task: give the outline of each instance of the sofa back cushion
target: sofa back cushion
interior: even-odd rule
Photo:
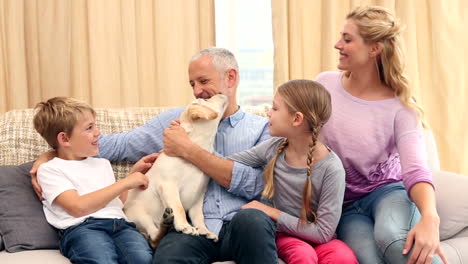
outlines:
[[[12,110],[0,116],[0,165],[19,165],[37,159],[38,155],[51,149],[46,142],[35,130],[32,122],[34,115],[34,109],[26,109]],[[142,125],[163,111],[170,109],[167,107],[129,107],[127,108],[95,108],[96,114],[96,124],[102,134],[107,134],[125,132]],[[119,179],[126,176],[132,164],[125,162],[114,162],[112,165],[116,178]],[[244,110],[265,117],[269,107],[266,105],[258,107],[249,107]]]
[[[53,227],[49,225],[45,218],[41,202],[36,195],[32,188],[29,172],[32,166],[32,162],[21,165],[0,166],[0,233],[2,237],[5,249],[9,252],[15,252],[34,249],[54,249],[58,248],[58,236],[56,231]]]
[[[35,130],[32,122],[34,114],[34,109],[21,109],[10,111],[0,116],[0,165],[19,165],[37,159],[38,155],[51,149],[47,143]],[[118,133],[128,131],[145,123],[153,117],[165,109],[161,107],[137,107],[133,108],[96,108],[96,123],[102,134]],[[112,163],[116,178],[121,178],[126,175],[131,165],[125,162]]]

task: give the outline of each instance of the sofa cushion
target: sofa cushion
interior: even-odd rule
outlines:
[[[436,191],[436,196],[437,210],[440,217],[440,238],[443,240],[450,238],[464,229],[468,226],[468,197],[467,193],[468,185],[468,177],[450,172],[438,171],[432,173]]]
[[[42,204],[37,197],[31,185],[29,171],[32,166],[32,162],[16,166],[0,166],[0,233],[3,239],[5,249],[9,252],[16,252],[31,249],[54,249],[58,248],[58,236],[56,230],[51,226],[47,222],[42,209]]]

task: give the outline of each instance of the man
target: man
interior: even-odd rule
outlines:
[[[215,261],[234,260],[236,264],[249,263],[277,263],[275,239],[276,228],[273,221],[263,212],[253,209],[240,210],[242,206],[259,195],[263,189],[262,168],[251,168],[238,163],[231,166],[222,159],[205,151],[192,143],[177,128],[164,131],[164,149],[169,154],[183,157],[205,172],[211,178],[205,198],[203,209],[207,228],[219,236],[219,242],[214,242],[203,236],[192,236],[177,232],[173,229],[163,238],[154,255],[153,263],[211,263]],[[268,124],[267,119],[242,111],[237,104],[236,91],[240,79],[236,59],[230,51],[220,48],[209,48],[198,52],[193,56],[189,65],[189,77],[195,98],[209,98],[218,93],[227,94],[229,103],[223,119],[220,123],[215,144],[216,155],[223,157],[252,147],[269,137]],[[176,120],[184,108],[175,108],[159,114],[145,125],[125,133],[101,136],[99,140],[100,156],[113,161],[136,161],[148,154],[161,151],[163,147],[163,132],[170,124],[172,120]],[[191,146],[189,151],[181,146]]]

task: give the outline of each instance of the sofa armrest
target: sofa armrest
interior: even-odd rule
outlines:
[[[468,176],[458,174],[444,171],[433,171],[433,179],[435,187],[437,210],[441,220],[440,227],[440,235],[441,241],[452,237],[467,227],[468,227],[468,196],[466,193],[468,189]]]

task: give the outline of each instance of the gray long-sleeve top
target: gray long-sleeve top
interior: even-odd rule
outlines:
[[[292,167],[286,164],[284,150],[278,158],[274,170],[274,179],[275,193],[272,201],[274,207],[282,211],[277,222],[277,231],[284,232],[301,238],[312,243],[321,244],[328,242],[333,238],[341,215],[345,186],[345,172],[342,163],[336,154],[332,151],[324,158],[313,165],[313,169],[311,177],[312,189],[311,206],[316,213],[317,219],[315,223],[309,223],[305,225],[298,225],[299,218],[301,213],[303,188],[307,177],[307,169]],[[228,159],[253,167],[263,167],[273,158],[283,138],[272,138],[248,150],[230,155]]]

